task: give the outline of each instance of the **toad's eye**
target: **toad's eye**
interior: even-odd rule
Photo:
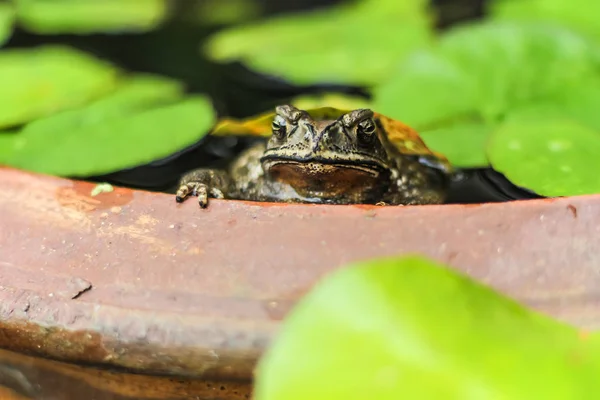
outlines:
[[[287,128],[286,120],[279,116],[276,116],[273,121],[272,124],[272,129],[273,135],[279,139],[283,139],[286,134]]]
[[[360,122],[357,126],[357,136],[360,141],[366,144],[371,143],[375,135],[375,122],[371,119],[367,119]]]

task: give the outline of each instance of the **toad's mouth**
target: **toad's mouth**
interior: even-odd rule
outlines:
[[[363,160],[359,163],[353,160],[338,160],[311,158],[300,160],[282,157],[269,156],[262,158],[263,169],[275,180],[289,184],[296,190],[304,194],[311,193],[326,197],[352,193],[352,192],[368,190],[378,186],[387,169],[375,161]]]
[[[330,170],[335,168],[350,169],[367,172],[377,176],[381,173],[389,169],[385,163],[376,158],[368,156],[356,154],[350,154],[346,157],[333,157],[327,158],[310,155],[306,157],[285,155],[267,152],[261,159],[263,166],[267,170],[280,164],[296,165],[300,168],[303,164],[308,168],[317,168],[319,167]]]

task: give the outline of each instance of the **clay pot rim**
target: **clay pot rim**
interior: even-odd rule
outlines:
[[[10,235],[0,235],[0,248],[13,248],[13,253],[0,256],[0,347],[67,361],[96,364],[141,372],[249,380],[256,362],[276,333],[285,314],[321,275],[351,261],[394,253],[429,251],[437,258],[539,309],[579,325],[594,324],[598,316],[585,310],[593,288],[588,288],[571,305],[559,304],[563,294],[572,292],[580,281],[595,279],[593,248],[597,246],[595,216],[600,218],[600,194],[560,198],[519,200],[510,202],[396,207],[363,205],[314,205],[212,200],[208,210],[200,210],[193,199],[177,206],[172,195],[115,187],[113,192],[91,197],[90,192],[97,184],[0,167],[0,175],[4,196],[0,195],[0,219],[6,222]],[[567,236],[587,240],[583,251],[573,254],[571,266],[555,263],[569,256],[569,249],[555,245]],[[510,264],[511,259],[533,260],[536,256],[544,263],[526,271]],[[263,251],[290,252],[304,259],[299,262],[265,255]],[[222,238],[235,238],[237,246],[255,254],[242,259]],[[306,244],[308,255],[294,247],[276,249],[297,239]],[[534,239],[529,248],[511,236],[522,234]],[[574,279],[565,268],[584,262]],[[313,261],[310,257],[322,257],[322,264]],[[503,251],[493,255],[494,245]],[[361,240],[348,247],[353,237]],[[405,223],[411,230],[400,229]]]

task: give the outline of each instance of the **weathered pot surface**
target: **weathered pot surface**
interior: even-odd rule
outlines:
[[[75,365],[0,350],[0,400],[24,400],[28,399],[51,400],[186,400],[192,399],[229,400],[245,400],[251,397],[251,382],[238,382],[198,379],[164,376],[154,376]]]
[[[324,274],[348,262],[378,256],[420,252],[455,267],[536,309],[579,326],[593,328],[600,325],[600,251],[600,195],[492,204],[398,207],[294,205],[212,200],[208,209],[202,211],[194,200],[177,205],[172,195],[117,188],[112,192],[91,196],[95,184],[0,168],[0,347],[66,361],[127,368],[134,371],[213,379],[250,380],[256,360],[273,338],[290,307]]]

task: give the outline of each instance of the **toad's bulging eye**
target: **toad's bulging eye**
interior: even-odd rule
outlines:
[[[372,119],[368,119],[360,122],[357,126],[357,135],[358,139],[364,143],[371,143],[375,135],[375,124]]]
[[[276,116],[273,121],[272,124],[272,131],[274,136],[280,139],[282,139],[285,135],[287,130],[286,128],[286,124],[287,126],[285,119],[279,116]]]

